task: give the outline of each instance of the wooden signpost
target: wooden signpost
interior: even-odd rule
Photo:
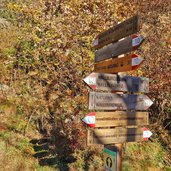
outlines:
[[[121,76],[112,74],[94,73],[94,72],[92,73],[84,79],[84,82],[88,84],[93,90],[99,90],[110,91],[127,92],[141,92],[148,93],[149,91],[149,79],[144,77],[123,76]]]
[[[147,110],[153,103],[146,95],[140,94],[131,94],[134,93],[148,93],[149,89],[149,79],[143,77],[123,76],[119,76],[117,72],[122,72],[134,70],[139,68],[143,61],[141,57],[135,54],[127,54],[123,57],[118,58],[117,56],[133,51],[139,47],[144,39],[142,36],[129,36],[139,31],[140,22],[138,14],[137,15],[109,29],[98,35],[93,43],[96,50],[95,53],[95,59],[94,72],[83,80],[94,90],[103,91],[109,91],[107,92],[90,92],[89,97],[89,109],[96,110],[101,110],[101,112],[97,111],[90,113],[81,120],[92,128],[87,131],[87,145],[93,145],[100,144],[104,145],[104,166],[105,171],[121,171],[122,167],[122,151],[123,143],[128,142],[137,142],[147,140],[153,133],[144,126],[149,124],[149,116]],[[121,94],[121,92],[126,92],[128,94]],[[119,95],[115,92],[120,92]],[[123,40],[118,40],[123,38]]]
[[[149,116],[148,112],[127,111],[126,111],[115,111],[111,112],[92,112],[90,113],[82,119],[87,125],[93,128],[111,127],[122,126],[130,126],[135,125],[139,126],[148,125],[149,121]]]
[[[108,44],[116,41],[122,38],[130,35],[135,33],[139,31],[140,25],[139,20],[140,20],[138,15],[135,16],[113,27],[109,29],[98,35],[96,39],[93,43],[94,47],[97,49],[98,49]]]
[[[144,39],[142,36],[131,36],[133,37],[128,37],[124,39],[113,44],[108,45],[103,48],[96,51],[95,52],[95,62],[97,62],[108,59],[110,58],[119,56],[119,55],[127,53],[133,50],[136,50],[141,44]]]
[[[107,144],[122,143],[120,144],[127,142],[138,142],[147,140],[152,134],[148,129],[144,128],[129,128],[117,127],[115,128],[110,128],[98,129],[88,130],[87,143],[88,145],[99,144]]]
[[[117,58],[112,59],[101,62],[95,63],[94,67],[94,71],[96,72],[109,73],[115,73],[129,71],[134,70],[138,68],[139,68],[143,61],[143,59],[139,56],[135,54],[131,54],[127,55],[125,57]]]
[[[148,98],[148,96],[140,94],[141,95],[131,94],[120,94],[106,93],[94,92],[90,92],[89,97],[89,109],[104,110],[146,110],[152,105],[152,101]]]

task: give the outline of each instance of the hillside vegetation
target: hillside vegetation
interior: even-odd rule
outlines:
[[[72,0],[68,1],[62,0],[1,0],[0,5],[0,115],[0,170],[24,171],[31,170],[90,170],[102,170],[103,161],[102,160],[102,147],[98,145],[98,148],[86,146],[86,127],[82,124],[81,120],[88,112],[88,87],[84,84],[82,80],[93,71],[94,59],[94,49],[91,44],[97,35],[112,26],[136,14],[140,15],[142,24],[140,32],[145,38],[144,43],[136,53],[141,55],[145,60],[144,65],[136,71],[128,73],[131,75],[138,76],[142,76],[150,78],[150,93],[147,95],[152,99],[154,103],[150,110],[150,123],[149,127],[154,134],[148,142],[126,144],[124,153],[123,170],[134,171],[167,171],[171,170],[171,81],[171,66],[170,62],[171,48],[171,6],[169,0],[145,0],[141,1],[127,0]]]

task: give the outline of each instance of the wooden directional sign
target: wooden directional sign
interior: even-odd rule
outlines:
[[[107,110],[146,110],[151,106],[153,102],[147,97],[149,96],[144,95],[126,94],[120,94],[104,93],[94,92],[90,92],[89,97],[89,109]]]
[[[133,51],[131,50],[136,50],[141,44],[144,39],[142,36],[131,36],[133,37],[128,37],[122,40],[117,42],[104,47],[100,49],[95,52],[95,62],[98,62],[104,60],[121,55],[122,54],[123,54]]]
[[[87,139],[87,145],[100,144],[105,144],[122,143],[129,142],[142,141],[146,140],[152,135],[151,131],[150,131],[146,128],[126,128],[116,127],[116,128],[98,129],[88,130]]]
[[[121,76],[112,74],[94,73],[94,72],[92,73],[84,79],[85,83],[87,83],[92,89],[97,90],[112,91],[129,92],[141,92],[148,93],[149,91],[149,79],[144,77],[123,76]]]
[[[104,127],[108,127],[125,126],[130,126],[134,125],[139,126],[148,125],[149,123],[148,116],[149,118],[148,112],[144,112],[130,111],[116,111],[112,112],[92,112],[85,117],[84,116],[83,121],[89,126],[95,128]]]
[[[139,19],[138,15],[135,16],[113,27],[109,29],[98,35],[96,39],[94,40],[93,44],[96,49],[98,49],[112,42],[114,42],[124,37],[126,37],[139,31]]]
[[[139,56],[135,54],[131,55],[131,54],[127,55],[125,57],[117,58],[112,59],[96,63],[94,66],[94,70],[95,72],[110,73],[115,73],[129,71],[134,70],[138,68],[139,68],[143,61],[143,59]]]

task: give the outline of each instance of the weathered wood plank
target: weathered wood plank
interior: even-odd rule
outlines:
[[[139,92],[148,93],[149,91],[149,79],[144,77],[123,76],[121,76],[113,74],[93,73],[95,72],[92,73],[83,80],[92,88],[92,89],[97,90],[123,92]]]
[[[95,112],[95,128],[102,127],[107,127],[124,126],[130,126],[134,125],[138,126],[138,125],[142,126],[143,125],[147,125],[149,124],[148,117],[148,112],[144,112],[130,111],[124,112],[126,111],[117,111],[113,112]]]
[[[146,110],[151,106],[153,102],[145,95],[125,94],[120,94],[104,93],[94,92],[90,92],[89,97],[89,109],[106,110]]]
[[[87,140],[87,145],[100,144],[108,144],[119,143],[130,142],[143,141],[143,128],[110,128],[108,129],[98,129],[88,130]]]
[[[96,72],[107,73],[115,73],[129,71],[134,70],[138,68],[139,68],[143,61],[143,59],[137,55],[135,54],[131,55],[131,54],[127,55],[125,57],[117,58],[112,59],[96,63],[95,63],[94,67],[94,71]]]
[[[131,50],[136,50],[141,44],[143,40],[143,37],[141,36],[131,36],[133,37],[128,37],[122,40],[117,42],[104,47],[96,51],[95,52],[95,62],[98,62],[104,60],[121,55],[122,54],[123,54],[133,51]]]
[[[140,26],[139,21],[140,20],[138,15],[137,15],[130,18],[123,22],[109,29],[98,35],[96,39],[94,40],[93,44],[96,49],[98,49],[112,42],[114,42],[124,37],[126,37],[139,31]]]

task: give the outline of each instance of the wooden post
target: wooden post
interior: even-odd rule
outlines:
[[[118,154],[117,158],[118,160],[117,165],[118,163],[118,170],[116,171],[122,171],[122,152],[123,144],[115,144],[116,147],[118,151],[117,155]]]

